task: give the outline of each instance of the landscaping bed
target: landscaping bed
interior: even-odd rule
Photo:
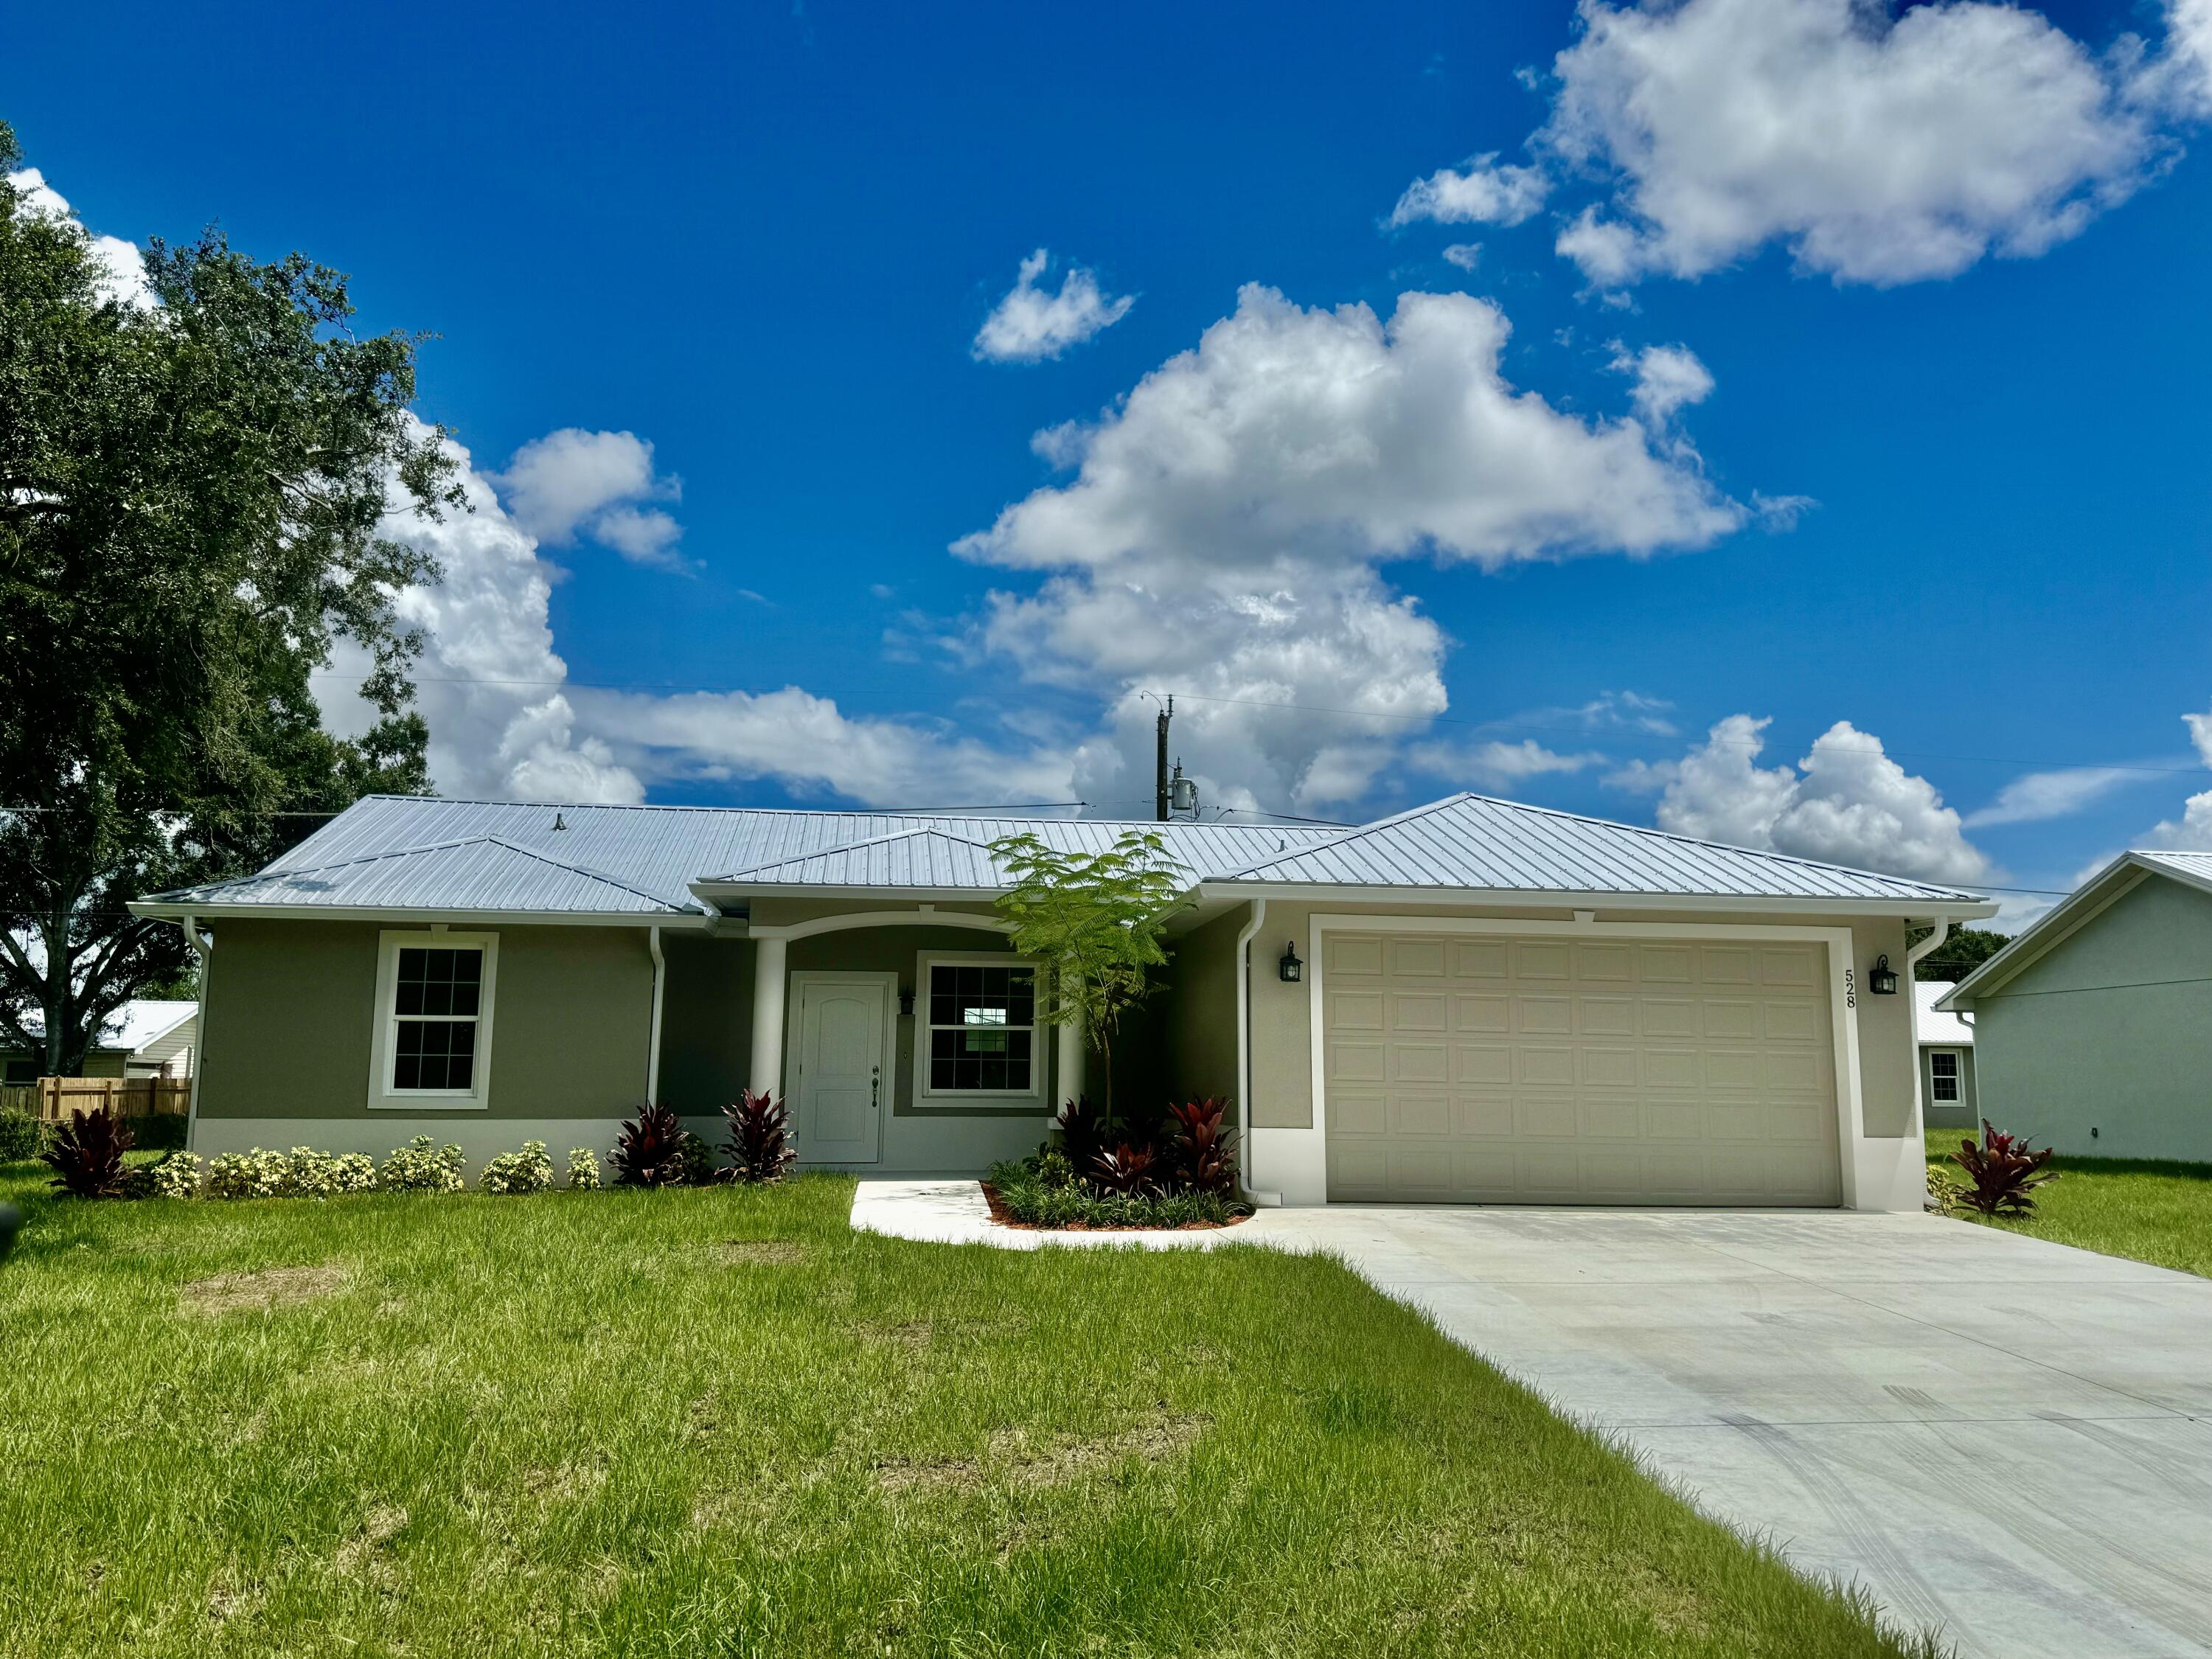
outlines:
[[[9,1385],[0,1392],[0,1656],[523,1655],[1875,1655],[1906,1653],[1851,1603],[1710,1521],[1332,1261],[1255,1249],[1159,1252],[966,1250],[854,1232],[848,1180],[551,1193],[527,1200],[476,1192],[129,1204],[53,1197],[38,1165],[0,1170],[0,1194],[27,1212],[22,1242],[0,1273]]]

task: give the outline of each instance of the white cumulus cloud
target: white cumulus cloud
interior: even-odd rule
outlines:
[[[1674,762],[1633,763],[1612,781],[1626,787],[1659,790],[1659,826],[1677,833],[1937,882],[1972,883],[1990,873],[1990,860],[1964,836],[1960,817],[1924,778],[1908,774],[1884,752],[1880,738],[1839,720],[1819,737],[1796,766],[1760,767],[1768,720],[1735,714],[1711,726],[1705,743]]]
[[[1986,256],[2032,257],[2070,237],[2142,185],[2172,155],[2176,127],[2212,105],[2212,0],[2172,0],[2162,51],[2125,39],[2099,54],[2026,8],[1967,0],[1913,6],[1895,17],[1863,0],[1692,0],[1632,6],[1581,0],[1577,38],[1554,59],[1551,112],[1529,142],[1530,164],[1499,166],[1493,157],[1416,182],[1397,204],[1392,222],[1525,219],[1548,192],[1595,179],[1607,193],[1570,216],[1556,243],[1595,285],[1613,289],[1655,274],[1695,278],[1778,243],[1802,269],[1846,282],[1886,284],[1954,276]]]
[[[1705,546],[1746,522],[1747,510],[1711,487],[1686,442],[1659,443],[1639,418],[1581,419],[1504,380],[1498,361],[1510,326],[1496,306],[1466,295],[1405,294],[1387,323],[1364,305],[1306,309],[1257,284],[1190,349],[1157,368],[1096,422],[1041,434],[1038,452],[1075,474],[1008,506],[993,526],[954,544],[964,558],[1045,577],[1033,591],[994,594],[981,636],[1037,679],[1103,693],[1115,712],[1077,769],[1086,793],[1149,789],[1147,689],[1182,691],[1176,738],[1215,802],[1317,808],[1357,798],[1424,717],[1442,712],[1443,634],[1413,599],[1392,591],[1377,572],[1382,562],[1418,556],[1494,568],[1518,561]]]
[[[1606,763],[1607,756],[1594,750],[1559,752],[1529,738],[1516,742],[1492,739],[1462,744],[1429,744],[1416,746],[1409,757],[1422,770],[1463,787],[1505,788],[1545,775],[1577,773]]]
[[[2212,851],[2212,789],[2189,796],[2180,818],[2161,821],[2131,845],[2162,850]],[[2187,713],[2181,717],[2201,760],[2212,768],[2212,714]]]
[[[100,283],[101,297],[125,305],[144,307],[155,303],[146,276],[142,252],[133,242],[116,236],[87,233],[92,254],[103,273]],[[8,181],[20,193],[18,210],[65,221],[83,229],[69,202],[47,183],[39,167],[28,167],[7,174]]]
[[[972,355],[981,361],[1032,362],[1053,359],[1121,320],[1134,303],[1133,295],[1109,296],[1102,290],[1095,271],[1078,265],[1067,268],[1055,293],[1038,286],[1049,262],[1048,251],[1041,247],[1020,263],[1017,283],[989,312],[971,343]]]
[[[671,569],[687,568],[676,550],[682,527],[665,511],[640,503],[681,499],[681,480],[656,471],[653,444],[629,431],[592,431],[568,427],[532,441],[518,449],[503,472],[489,475],[502,491],[514,521],[527,534],[547,546],[572,546],[580,534],[610,548],[631,562]]]
[[[2026,774],[2006,783],[1993,801],[1967,815],[1962,822],[1970,828],[2051,820],[2078,812],[2130,782],[2139,781],[2139,775],[2128,769],[2081,767]]]

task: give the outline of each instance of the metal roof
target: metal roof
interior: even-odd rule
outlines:
[[[2135,849],[2126,856],[2148,865],[2160,867],[2199,885],[2212,889],[2212,853]]]
[[[1238,883],[1659,896],[1977,902],[1978,895],[1777,853],[1753,850],[1465,793],[1239,871],[1224,879]]]
[[[706,878],[702,885],[867,887],[900,889],[1002,890],[1008,884],[1005,872],[985,843],[933,828],[895,833]]]
[[[1936,1003],[1954,988],[1955,981],[1916,981],[1913,987],[1917,1005],[1917,1039],[1923,1045],[1971,1048],[1973,1043],[1972,1028],[1956,1013],[1936,1009]]]
[[[705,915],[694,885],[743,891],[823,887],[995,891],[1005,884],[987,843],[1025,832],[1064,852],[1103,853],[1131,829],[1159,834],[1170,860],[1214,891],[1261,885],[1854,902],[1904,906],[1983,904],[1976,895],[1786,855],[1741,848],[1466,793],[1363,827],[1104,820],[997,815],[501,803],[384,796],[361,800],[256,876],[152,896],[163,909],[317,909]]]
[[[311,906],[352,909],[500,910],[597,914],[706,915],[707,907],[678,889],[680,896],[660,896],[606,874],[562,861],[495,836],[483,836],[301,866],[288,862],[253,876],[156,894],[153,901],[167,904],[282,908]]]

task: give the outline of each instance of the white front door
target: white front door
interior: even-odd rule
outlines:
[[[794,975],[797,1071],[793,1092],[800,1158],[810,1164],[874,1164],[880,1157],[882,1114],[889,1106],[893,1079],[885,1044],[892,1026],[890,998],[896,994],[896,975]]]

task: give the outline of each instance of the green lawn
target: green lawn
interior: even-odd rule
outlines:
[[[2035,1213],[2025,1218],[1993,1220],[1988,1224],[2105,1254],[2126,1257],[2212,1277],[2212,1164],[2056,1158],[2050,1167],[2062,1177],[2034,1193]],[[1968,1132],[1960,1128],[1927,1131],[1929,1161],[1963,1178],[1951,1157]]]
[[[1663,1493],[1633,1468],[1331,1262],[1263,1253],[1006,1252],[912,1244],[851,1233],[847,1181],[810,1176],[778,1189],[214,1203],[48,1201],[20,1165],[0,1185],[32,1211],[24,1243],[0,1273],[0,1655],[868,1655],[1881,1654],[1901,1652],[1852,1607]]]

